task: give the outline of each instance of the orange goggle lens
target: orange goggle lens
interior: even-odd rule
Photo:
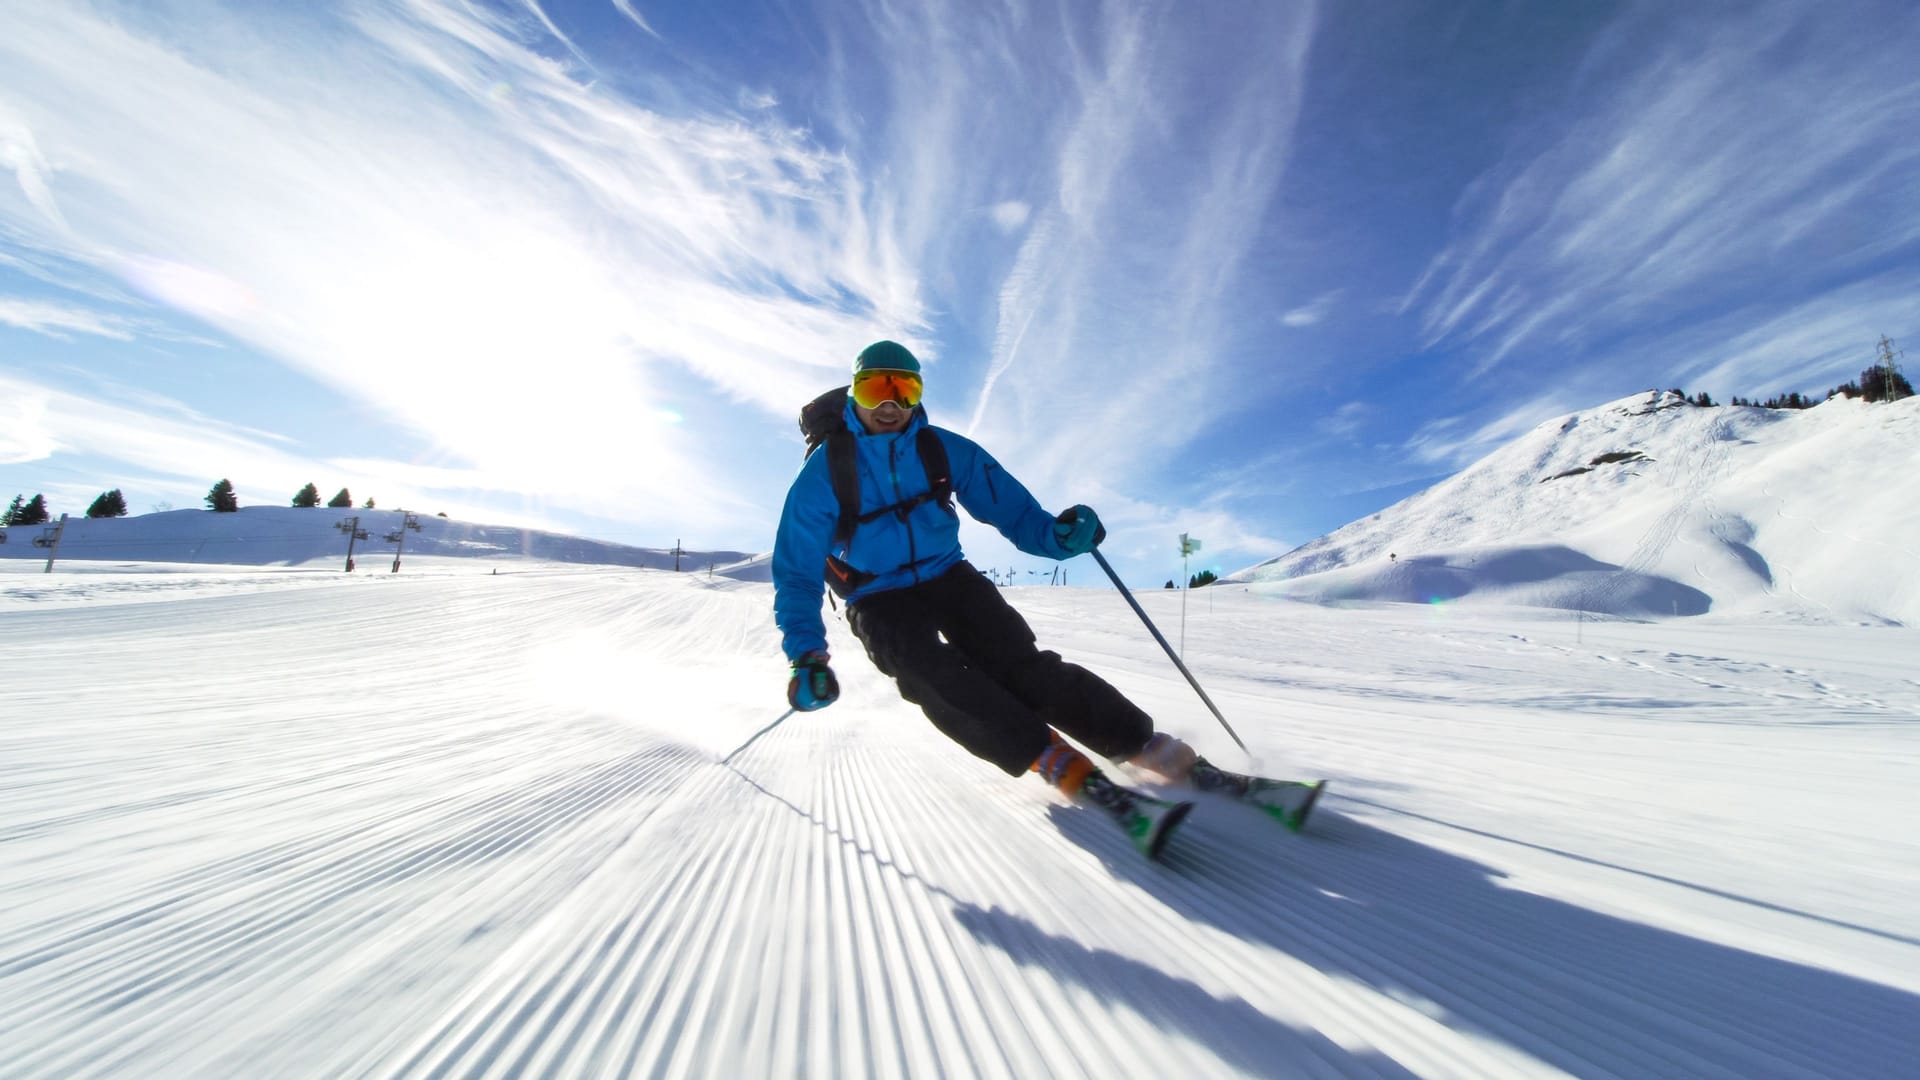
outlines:
[[[850,393],[861,408],[874,409],[888,401],[894,401],[906,408],[913,408],[920,403],[924,384],[919,376],[910,372],[878,369],[858,373],[854,377]]]

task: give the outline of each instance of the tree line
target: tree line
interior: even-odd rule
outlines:
[[[23,495],[16,495],[0,519],[0,526],[27,526],[47,523],[52,518],[43,494],[37,493],[29,500]],[[128,506],[120,489],[113,489],[98,496],[87,510],[86,516],[90,518],[120,517],[128,514]]]
[[[1858,378],[1828,390],[1823,396],[1807,395],[1795,392],[1775,396],[1762,401],[1736,396],[1730,399],[1729,405],[1780,409],[1806,409],[1838,396],[1861,398],[1870,403],[1889,402],[1913,396],[1914,390],[1910,382],[1900,370],[1897,360],[1904,353],[1896,350],[1892,340],[1883,335],[1879,343],[1879,355],[1876,363],[1862,371]],[[1671,390],[1694,406],[1711,407],[1716,405],[1705,392],[1690,396],[1680,389]]]
[[[0,526],[31,526],[49,522],[52,516],[43,494],[37,493],[29,499],[23,495],[16,495],[0,520]],[[103,493],[95,499],[86,512],[88,518],[126,517],[130,510],[121,490],[117,488]],[[237,512],[240,505],[236,489],[229,479],[223,478],[214,484],[203,500],[213,512]],[[319,490],[310,482],[293,495],[291,505],[298,508],[312,508],[320,505]],[[331,508],[350,508],[354,505],[348,488],[343,487],[325,505]],[[361,508],[375,509],[375,499],[368,497]]]
[[[320,505],[320,495],[316,485],[309,482],[294,495],[291,505],[297,508],[313,508]],[[352,498],[348,489],[343,486],[325,505],[330,508],[349,508],[353,506]],[[369,497],[363,505],[364,509],[375,509],[375,499]]]

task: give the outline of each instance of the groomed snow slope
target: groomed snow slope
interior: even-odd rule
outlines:
[[[1193,597],[1186,659],[1270,772],[1332,776],[1334,788],[1308,834],[1295,837],[1238,806],[1205,800],[1159,865],[1143,863],[1107,821],[964,756],[896,695],[834,622],[845,700],[784,723],[725,768],[715,761],[781,713],[783,680],[765,585],[647,571],[556,569],[492,576],[475,565],[388,574],[172,575],[172,587],[123,604],[98,575],[0,575],[0,1073],[26,1077],[589,1076],[1898,1076],[1920,1059],[1919,687],[1914,632],[1887,627],[1592,623],[1487,607],[1309,607],[1223,587]],[[1046,644],[1096,668],[1227,766],[1246,764],[1113,592],[1028,588],[1012,593]],[[1178,600],[1157,591],[1140,598],[1171,633]]]
[[[1692,406],[1671,392],[1653,392],[1549,421],[1438,485],[1227,580],[1306,601],[1459,601],[1530,605],[1630,617],[1700,615],[1803,621],[1920,624],[1920,424],[1920,398],[1873,404],[1841,397],[1804,411]]]

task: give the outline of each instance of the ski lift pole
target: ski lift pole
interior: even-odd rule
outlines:
[[[736,756],[745,750],[763,735],[778,726],[797,712],[797,708],[790,708],[773,722],[758,731],[738,747],[719,761],[720,765],[726,765]]]
[[[1250,751],[1206,693],[1167,640],[1160,632],[1105,558],[1095,549],[1090,552],[1181,673],[1193,687],[1201,699],[1241,749],[1250,755]]]

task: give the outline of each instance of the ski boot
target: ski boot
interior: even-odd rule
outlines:
[[[1030,767],[1075,802],[1096,807],[1104,811],[1124,829],[1137,850],[1150,859],[1157,858],[1167,839],[1192,808],[1193,803],[1162,800],[1116,784],[1094,767],[1090,760],[1054,733],[1051,743]]]
[[[1150,859],[1157,859],[1168,837],[1192,809],[1193,803],[1162,800],[1118,785],[1096,770],[1086,777],[1075,799],[1106,811],[1127,833],[1137,850]]]
[[[1196,760],[1187,780],[1195,789],[1226,794],[1261,810],[1295,833],[1301,832],[1326,785],[1326,781],[1305,782],[1276,780],[1230,772],[1213,765],[1202,757]]]

